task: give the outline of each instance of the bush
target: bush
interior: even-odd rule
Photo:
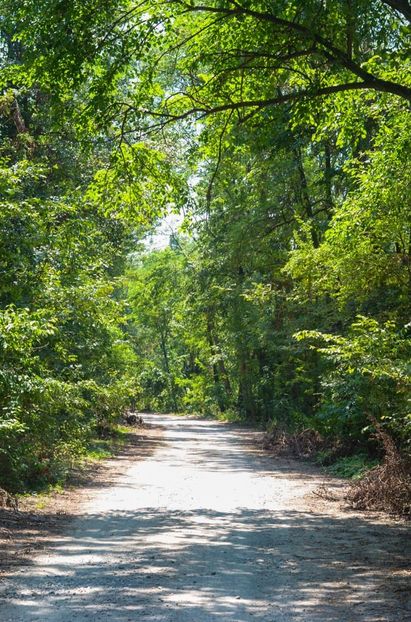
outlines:
[[[359,315],[346,336],[333,335],[312,331],[304,331],[296,334],[297,340],[310,340],[310,346],[322,355],[328,363],[328,367],[322,375],[320,403],[317,418],[318,426],[327,434],[364,441],[371,438],[374,430],[371,418],[396,438],[403,451],[409,451],[411,435],[411,418],[409,408],[409,394],[411,387],[411,380],[409,372],[409,361],[411,357],[411,344],[406,334],[406,329],[398,329],[391,320],[380,325],[376,320]]]

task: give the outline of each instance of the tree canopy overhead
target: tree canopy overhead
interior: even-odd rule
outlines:
[[[2,163],[4,280],[1,288],[4,329],[12,322],[15,338],[3,351],[5,366],[21,365],[26,377],[67,383],[67,407],[63,412],[48,392],[48,434],[56,446],[68,446],[56,420],[86,421],[90,430],[126,404],[132,392],[139,407],[241,415],[278,429],[312,429],[333,440],[344,454],[378,455],[375,430],[391,435],[404,453],[409,452],[409,317],[411,282],[411,190],[409,173],[411,76],[410,31],[411,5],[408,1],[362,0],[142,0],[22,0],[6,3],[1,20],[1,99]],[[24,478],[12,461],[12,448],[25,437],[27,451],[43,430],[40,419],[22,414],[42,412],[40,393],[17,392],[18,379],[4,381],[3,400],[9,406],[4,445],[8,471]],[[166,250],[148,250],[140,244],[144,236],[168,210],[183,214],[183,225]],[[90,413],[93,394],[106,405],[96,414]],[[30,357],[21,350],[21,341],[29,330]],[[72,419],[67,414],[70,402],[77,405]]]
[[[186,2],[182,0],[103,2],[97,0],[58,2],[52,1],[41,3],[33,1],[22,2],[17,13],[17,39],[26,47],[24,56],[34,79],[40,79],[55,94],[63,98],[68,89],[83,86],[85,99],[76,103],[81,109],[83,105],[105,119],[122,119],[123,131],[140,130],[150,124],[193,115],[197,117],[225,111],[235,111],[237,120],[244,121],[279,103],[320,101],[345,92],[359,93],[371,100],[378,94],[391,94],[409,102],[411,98],[409,29],[410,9],[408,2],[388,2],[383,0],[287,1],[245,1]]]

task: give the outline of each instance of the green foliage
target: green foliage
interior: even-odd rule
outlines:
[[[315,249],[307,224],[296,240],[299,247],[294,250],[286,267],[287,272],[299,282],[302,295],[332,293],[342,307],[354,299],[358,305],[370,300],[378,308],[378,297],[384,293],[388,308],[392,308],[398,319],[407,321],[409,306],[409,286],[410,276],[409,257],[411,222],[411,194],[410,177],[404,163],[409,156],[411,124],[409,112],[394,112],[380,128],[374,139],[372,148],[362,153],[360,158],[349,161],[345,166],[353,183],[351,192],[335,211],[321,245]]]
[[[369,470],[379,463],[375,460],[370,460],[368,456],[364,454],[356,454],[337,459],[333,464],[327,467],[327,472],[335,476],[355,480],[359,479]],[[321,457],[317,457],[317,461],[321,463]]]
[[[393,436],[403,451],[409,446],[409,334],[411,195],[407,162],[411,159],[409,102],[411,97],[408,8],[382,0],[307,2],[252,0],[240,3],[148,0],[143,2],[26,0],[5,3],[1,22],[0,139],[0,358],[0,484],[18,488],[61,471],[84,450],[92,434],[108,435],[122,411],[132,402],[139,407],[241,418],[294,431],[313,428],[369,449],[373,444],[374,420]],[[184,211],[183,235],[174,237],[169,248],[149,251],[140,240],[167,212]]]
[[[106,215],[126,218],[141,226],[147,225],[170,210],[178,208],[185,197],[184,177],[176,173],[171,166],[164,152],[148,147],[142,143],[138,143],[131,146],[124,144],[112,156],[109,168],[98,170],[86,193],[86,199],[100,206]]]
[[[84,152],[67,138],[71,132],[66,127],[49,134],[50,120],[54,113],[47,98],[36,87],[31,90],[22,85],[22,92],[6,87],[0,101],[0,133],[2,140],[0,164],[0,485],[15,491],[63,480],[68,470],[85,452],[89,441],[103,423],[112,426],[130,402],[134,392],[132,368],[134,357],[125,332],[127,322],[124,302],[121,298],[121,277],[131,237],[127,219],[105,214],[99,205],[87,196],[87,189],[97,168],[108,155],[103,149],[98,155]],[[3,67],[12,60],[13,47],[4,43],[1,55]],[[10,41],[3,32],[4,41]]]
[[[323,376],[321,403],[318,415],[326,431],[357,437],[372,428],[372,423],[375,419],[405,444],[411,436],[411,420],[409,404],[411,381],[409,361],[411,360],[411,341],[404,330],[398,331],[394,323],[389,321],[381,325],[374,319],[358,316],[345,337],[313,331],[298,332],[296,338],[302,340],[309,340],[315,344],[311,346],[324,356],[330,364]]]

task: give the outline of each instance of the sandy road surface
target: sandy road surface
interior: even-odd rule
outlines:
[[[411,616],[411,603],[406,594],[407,537],[405,524],[368,518],[340,511],[335,504],[313,503],[306,495],[319,484],[319,474],[296,463],[275,460],[253,449],[251,443],[253,433],[213,422],[152,415],[145,419],[166,426],[165,441],[154,454],[141,461],[132,461],[110,488],[98,488],[65,535],[55,536],[47,552],[37,556],[32,564],[17,571],[4,582],[0,591],[0,621],[5,622],[85,622],[90,620],[127,622],[297,622],[375,622],[408,620]]]

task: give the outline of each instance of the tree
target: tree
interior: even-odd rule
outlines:
[[[406,450],[408,430],[405,417],[407,316],[410,290],[410,219],[409,184],[405,164],[409,159],[409,103],[411,96],[409,49],[409,2],[377,0],[310,0],[301,4],[290,0],[182,0],[37,2],[24,0],[15,13],[8,4],[2,23],[9,35],[2,82],[7,156],[33,178],[27,187],[12,177],[11,165],[7,164],[6,183],[18,224],[7,248],[7,277],[4,282],[4,304],[18,306],[16,327],[25,322],[22,293],[13,283],[23,273],[29,282],[39,274],[49,289],[28,295],[41,309],[51,310],[46,363],[54,373],[64,368],[72,389],[82,383],[103,396],[128,368],[125,359],[135,361],[140,404],[157,408],[232,413],[295,431],[310,427],[330,436],[342,447],[348,438],[368,452],[372,446],[372,419]],[[125,342],[118,279],[125,269],[127,242],[139,240],[167,210],[183,209],[185,234],[164,251],[133,252],[127,275],[129,310]],[[345,425],[353,400],[356,406],[349,434]],[[54,130],[65,140],[63,149],[47,135]],[[114,372],[118,341],[122,342],[118,375]],[[39,262],[37,248],[46,246],[50,256]],[[41,181],[43,158],[48,172],[48,185]],[[333,345],[311,347],[311,338]],[[75,357],[75,373],[63,367]],[[12,256],[12,245],[23,249],[18,258]],[[91,160],[76,146],[79,137]],[[375,396],[364,410],[367,394]],[[382,381],[385,399],[376,384]]]
[[[111,425],[128,404],[132,386],[133,353],[127,342],[123,327],[126,321],[124,303],[120,297],[120,280],[131,238],[131,231],[127,220],[106,213],[86,192],[95,172],[108,157],[107,149],[102,148],[86,153],[76,143],[72,125],[51,131],[56,120],[49,98],[38,86],[30,88],[23,86],[24,73],[20,77],[20,89],[6,88],[0,98],[0,133],[2,140],[0,159],[0,249],[1,253],[0,318],[0,485],[16,491],[63,478],[69,465],[84,452],[91,438]],[[2,35],[2,63],[5,73],[18,55],[7,32]]]
[[[175,120],[233,111],[235,120],[241,123],[249,119],[260,120],[264,110],[277,105],[300,102],[305,105],[316,99],[329,100],[331,95],[352,91],[364,94],[370,102],[380,93],[393,95],[407,102],[411,99],[409,63],[407,59],[409,8],[408,2],[388,2],[383,0],[307,1],[303,5],[287,0],[242,2],[234,0],[210,2],[175,0],[137,2],[101,2],[94,0],[80,3],[73,0],[64,4],[25,2],[18,7],[17,37],[24,45],[24,59],[31,71],[48,89],[64,98],[68,90],[82,86],[82,97],[77,103],[81,116],[88,111],[101,122],[122,119],[115,122],[123,140],[130,132],[138,134],[143,130],[154,129]]]

